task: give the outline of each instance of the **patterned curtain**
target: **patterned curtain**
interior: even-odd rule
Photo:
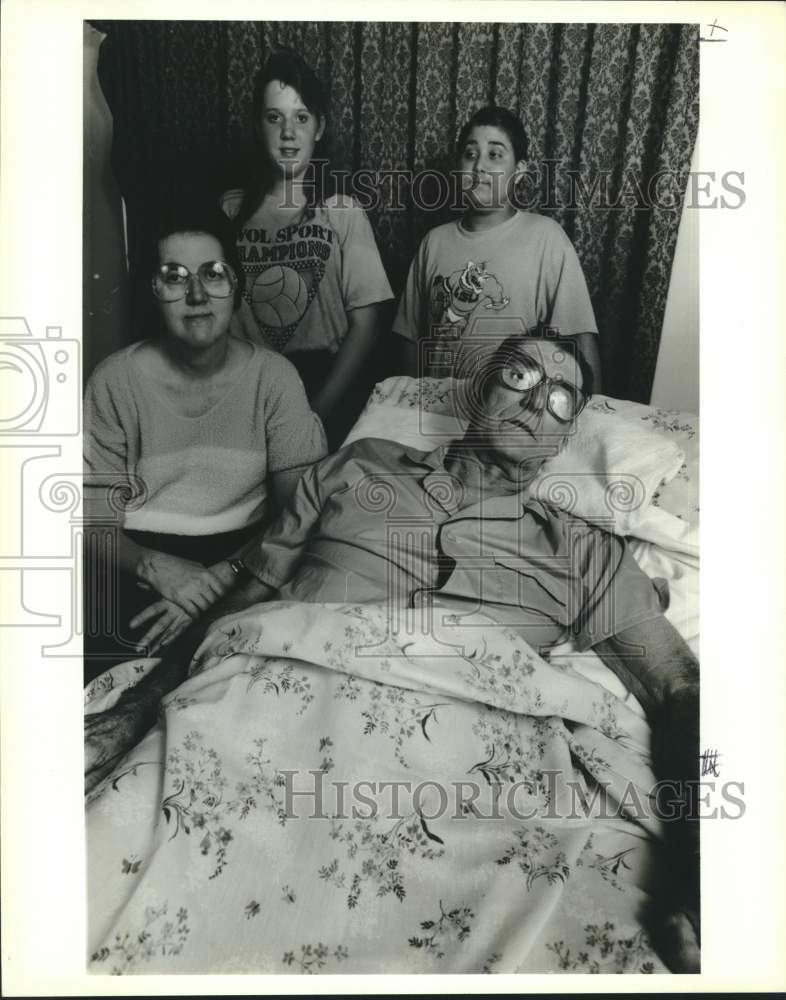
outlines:
[[[147,209],[155,199],[188,190],[211,198],[240,181],[250,147],[252,78],[275,43],[297,48],[330,88],[332,169],[352,174],[362,169],[381,173],[377,204],[369,204],[369,214],[394,291],[399,292],[420,237],[446,213],[419,208],[434,185],[420,184],[413,200],[413,186],[392,173],[450,170],[457,130],[476,107],[493,101],[519,113],[530,136],[531,173],[522,193],[531,209],[553,216],[572,238],[585,273],[598,322],[606,392],[646,403],[651,389],[680,214],[698,123],[698,30],[696,25],[596,25],[358,22],[99,22],[92,22],[109,36],[102,46],[99,75],[115,120],[114,166],[128,206],[132,256]]]

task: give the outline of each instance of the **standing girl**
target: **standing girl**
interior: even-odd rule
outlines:
[[[222,208],[237,224],[237,249],[246,280],[245,301],[240,313],[243,332],[248,338],[265,342],[288,357],[299,370],[313,409],[323,420],[332,448],[339,443],[368,395],[367,370],[381,324],[380,303],[393,298],[366,214],[349,196],[325,197],[322,185],[324,161],[314,156],[325,133],[327,104],[323,88],[314,73],[296,53],[284,50],[272,54],[257,79],[254,97],[254,129],[261,154],[254,181],[243,190],[228,191],[222,198]]]

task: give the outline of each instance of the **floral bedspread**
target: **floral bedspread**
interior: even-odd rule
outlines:
[[[567,666],[545,662],[514,633],[498,627],[463,629],[447,614],[432,629],[410,616],[394,621],[385,606],[260,605],[218,623],[195,658],[189,679],[167,698],[159,723],[88,799],[89,967],[93,973],[345,973],[664,972],[640,923],[657,852],[657,826],[630,818],[652,786],[646,722],[612,694]],[[88,711],[102,710],[151,660],[122,665],[88,692]]]

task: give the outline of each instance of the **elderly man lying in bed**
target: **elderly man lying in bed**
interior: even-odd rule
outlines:
[[[87,721],[87,782],[91,787],[152,724],[160,697],[185,678],[188,662],[210,621],[270,598],[311,602],[383,602],[411,607],[426,600],[464,610],[469,624],[476,610],[520,631],[542,653],[568,637],[581,649],[592,647],[642,703],[653,728],[653,765],[658,778],[689,782],[694,779],[698,756],[698,665],[686,644],[664,617],[656,590],[631,557],[622,539],[530,497],[527,490],[543,463],[565,442],[592,389],[591,370],[571,342],[550,338],[510,338],[490,357],[472,382],[468,431],[463,439],[426,453],[378,439],[359,440],[313,466],[304,474],[290,504],[261,540],[251,543],[231,567],[236,582],[200,622],[192,625],[186,613],[169,601],[158,601],[136,620],[149,626],[143,641],[152,651],[169,646],[159,666],[136,687],[124,693],[115,709]],[[679,899],[658,923],[673,967],[685,972],[697,965],[698,868],[697,823],[672,825]]]

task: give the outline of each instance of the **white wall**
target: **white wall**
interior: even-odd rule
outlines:
[[[699,210],[687,207],[687,197],[682,212],[663,323],[661,340],[651,398],[651,405],[698,413],[699,405]],[[695,148],[690,171],[696,171],[697,151]]]

